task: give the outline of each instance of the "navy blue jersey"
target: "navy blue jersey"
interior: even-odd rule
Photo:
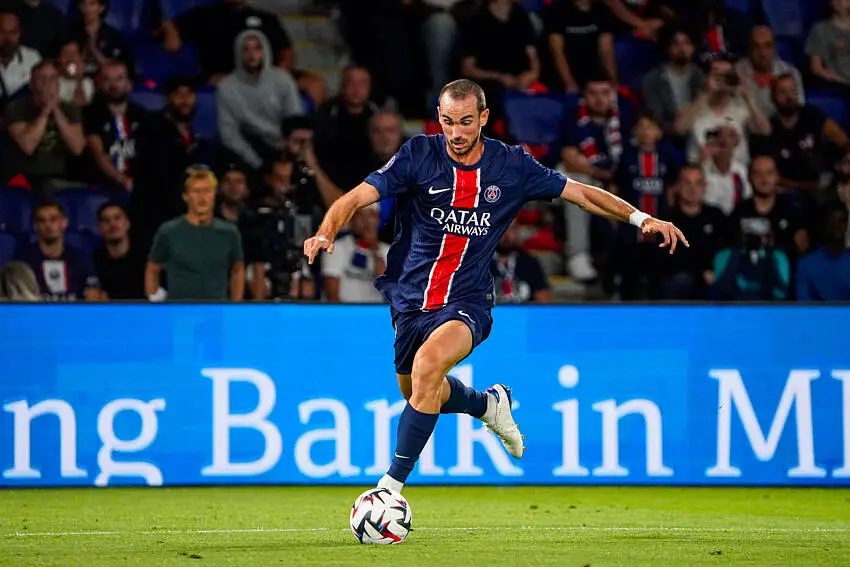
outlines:
[[[650,152],[643,152],[636,148],[630,148],[623,157],[619,165],[615,178],[623,199],[644,212],[653,216],[660,216],[661,212],[666,205],[666,194],[675,182],[680,167],[662,150]]]
[[[84,300],[86,288],[99,288],[99,283],[91,257],[79,250],[65,244],[60,258],[46,258],[38,245],[34,243],[19,251],[17,259],[27,264],[34,272],[42,297],[47,301],[69,301]]]
[[[493,280],[489,267],[499,240],[524,203],[531,200],[560,196],[568,179],[561,174],[544,167],[520,147],[510,147],[498,141],[484,138],[484,153],[479,163],[469,166],[457,163],[447,153],[444,135],[429,136],[419,135],[409,140],[386,165],[366,178],[366,183],[376,187],[382,198],[397,196],[397,210],[394,240],[388,254],[386,272],[376,280],[376,286],[398,312],[438,309],[453,301],[470,300],[494,304]]]

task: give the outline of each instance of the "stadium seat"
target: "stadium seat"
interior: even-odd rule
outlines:
[[[163,94],[147,89],[135,89],[130,95],[130,99],[150,111],[156,111],[160,110],[165,106],[166,98]]]
[[[532,95],[522,92],[510,92],[505,94],[504,103],[504,108],[510,134],[517,142],[535,145],[548,145],[557,141],[560,137],[562,119],[567,105],[566,95],[556,94],[536,94]]]
[[[662,57],[660,49],[656,43],[641,39],[629,37],[615,39],[615,55],[619,72],[619,84],[630,87],[638,87],[643,76],[658,64]]]
[[[843,127],[846,126],[845,121],[847,117],[846,112],[846,106],[844,101],[840,97],[833,94],[822,92],[813,91],[806,94],[806,103],[819,108],[837,123]]]
[[[800,0],[762,0],[762,9],[764,13],[765,22],[774,32],[776,38],[789,38],[801,41],[805,40],[805,31],[803,11]]]
[[[68,230],[64,235],[64,242],[70,246],[82,251],[87,254],[92,254],[100,243],[101,239],[94,234],[83,231],[74,231]]]
[[[114,200],[121,202],[126,202],[126,193],[116,192],[111,192],[94,188],[82,187],[78,188],[66,189],[56,193],[55,197],[66,208],[69,222],[68,231],[88,232],[94,234],[98,233],[97,209],[107,201]]]
[[[183,44],[180,50],[175,53],[170,53],[165,50],[161,43],[147,41],[138,43],[133,49],[136,56],[139,84],[153,83],[153,88],[164,84],[168,78],[174,75],[181,75],[194,76],[199,72],[199,61],[197,48],[189,44]]]
[[[0,233],[0,266],[4,265],[13,259],[17,246],[17,240],[13,235],[5,233]]]
[[[22,188],[2,187],[0,190],[0,231],[17,233],[26,231],[31,224],[33,197],[30,192]]]
[[[47,3],[57,7],[64,15],[70,14],[73,9],[75,4],[74,0],[47,0]]]
[[[805,69],[807,66],[807,60],[801,45],[797,42],[792,40],[785,40],[779,39],[776,43],[777,53],[780,59],[795,66],[799,69]]]
[[[126,37],[141,35],[144,30],[143,25],[145,17],[149,15],[149,11],[148,1],[144,0],[108,0],[105,22],[119,30]]]
[[[197,94],[197,108],[194,120],[193,125],[197,134],[202,138],[210,140],[216,138],[218,134],[217,111],[216,106],[215,93],[199,91]]]
[[[161,7],[163,20],[171,20],[183,12],[187,11],[197,6],[209,4],[213,3],[216,0],[159,0]]]
[[[724,4],[729,8],[731,8],[743,14],[749,14],[752,7],[751,0],[725,0]]]

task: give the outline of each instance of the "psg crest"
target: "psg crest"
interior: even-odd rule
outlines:
[[[392,165],[394,162],[396,158],[395,154],[383,167],[378,170],[378,173],[383,173],[387,171]]]
[[[494,203],[500,198],[501,194],[501,190],[498,186],[492,185],[487,187],[484,193],[485,200],[489,203]]]

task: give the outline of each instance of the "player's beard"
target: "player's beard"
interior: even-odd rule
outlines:
[[[461,140],[457,139],[451,140],[449,144],[447,144],[451,154],[457,157],[461,157],[467,154],[473,150],[481,139],[481,134],[480,130],[476,137],[475,137],[460,151],[456,150],[453,143]],[[463,139],[464,142],[468,140]]]

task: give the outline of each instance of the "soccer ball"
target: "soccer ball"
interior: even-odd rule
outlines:
[[[378,487],[369,489],[358,497],[355,501],[350,514],[350,524],[352,531],[361,544],[370,544],[381,545],[394,544],[403,542],[410,530],[412,518],[412,511],[406,499],[400,494],[385,488]]]

